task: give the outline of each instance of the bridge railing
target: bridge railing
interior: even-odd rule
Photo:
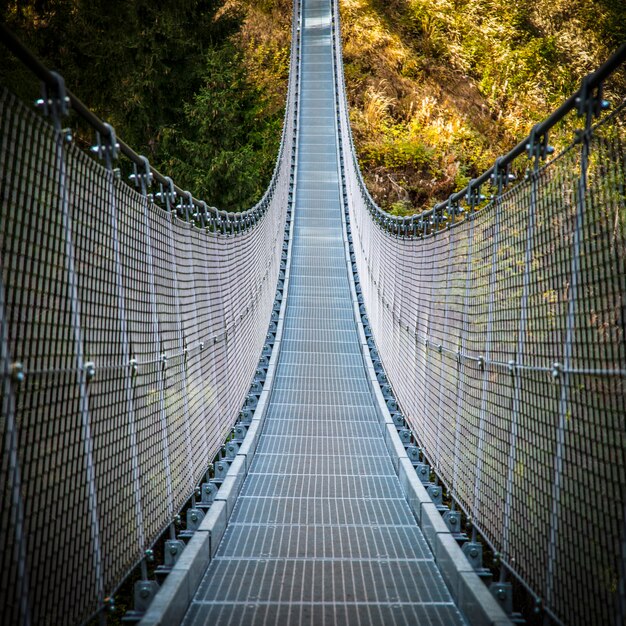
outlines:
[[[626,47],[583,83],[581,90],[488,171],[433,210],[403,219],[388,214],[375,205],[363,184],[351,138],[341,62],[341,38],[337,28],[335,38],[340,93],[338,109],[341,140],[345,147],[344,180],[355,258],[368,317],[379,354],[399,405],[424,458],[457,504],[499,556],[504,571],[515,575],[537,598],[537,606],[556,621],[571,625],[624,623],[626,538],[626,343],[625,339],[626,263],[626,102],[614,102],[610,112],[605,113],[601,86],[626,57]],[[581,129],[571,144],[548,160],[547,132],[572,109],[581,115]],[[511,181],[510,170],[528,172],[520,181]]]
[[[116,138],[113,129],[96,118],[64,86],[61,78],[48,72],[13,41],[12,50],[26,61],[44,84],[43,117],[2,88],[0,96],[0,174],[1,218],[0,344],[2,368],[0,574],[3,624],[82,624],[98,611],[188,500],[237,419],[253,377],[270,322],[282,254],[284,227],[292,183],[292,150],[296,136],[299,34],[293,19],[291,69],[281,149],[270,188],[256,207],[242,214],[226,214],[196,200]],[[93,126],[100,137],[95,149],[101,163],[75,146],[63,125],[68,106]],[[135,189],[121,180],[115,157],[129,159]]]

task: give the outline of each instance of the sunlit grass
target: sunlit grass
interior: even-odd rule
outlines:
[[[361,164],[369,187],[379,204],[396,212],[412,212],[443,199],[494,163],[495,158],[509,150],[580,85],[581,78],[605,60],[617,44],[625,27],[619,19],[618,2],[597,3],[592,0],[538,0],[532,4],[498,0],[340,0],[345,69],[351,120]],[[562,146],[573,137],[570,127],[551,141]],[[624,79],[613,89],[624,95]]]

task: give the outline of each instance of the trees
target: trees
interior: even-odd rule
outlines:
[[[281,107],[271,103],[251,76],[238,33],[246,21],[249,7],[244,3],[219,0],[165,0],[157,4],[143,0],[15,0],[0,7],[0,17],[47,66],[63,75],[67,86],[99,116],[113,125],[118,135],[138,152],[145,154],[153,165],[211,204],[230,210],[248,209],[262,194],[269,182],[280,139]],[[0,79],[26,100],[38,97],[38,86],[26,70],[14,60],[4,55],[0,60]],[[86,145],[94,141],[89,129],[77,129],[76,140]],[[289,16],[286,12],[283,18],[288,29]],[[275,79],[283,80],[286,91],[285,74]]]

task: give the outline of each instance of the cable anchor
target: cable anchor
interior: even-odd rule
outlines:
[[[61,130],[60,120],[68,115],[71,102],[66,89],[64,78],[56,72],[49,72],[52,79],[52,84],[41,82],[41,89],[42,97],[35,102],[35,106],[42,111],[44,116],[52,118],[57,131]]]
[[[98,131],[96,131],[96,144],[91,147],[91,151],[101,160],[105,161],[107,169],[112,169],[112,163],[117,160],[120,147],[116,135],[114,128],[109,123],[104,123],[104,126],[107,132],[104,136]]]

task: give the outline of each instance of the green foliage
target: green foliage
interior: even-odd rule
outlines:
[[[257,47],[248,46],[241,33],[248,23],[264,15],[266,20],[281,0],[265,0],[260,14],[251,5],[233,0],[167,0],[157,3],[140,0],[15,0],[0,7],[0,19],[50,67],[60,72],[69,88],[99,116],[113,125],[119,136],[177,183],[211,204],[230,210],[247,209],[260,198],[270,179],[279,144],[288,57],[287,42],[260,41]],[[38,86],[20,64],[6,55],[0,58],[0,79],[22,97],[31,99],[37,96]],[[90,130],[78,128],[75,137],[86,146],[93,141]],[[281,32],[290,20],[287,12],[274,30]],[[270,98],[261,94],[263,82],[272,84]]]
[[[408,196],[413,203],[408,213],[432,206],[492,165],[496,157],[505,153],[580,86],[583,76],[597,67],[626,39],[624,0],[535,0],[531,3],[499,0],[341,0],[345,73],[356,147],[364,166],[364,177],[377,203],[386,208],[401,212]],[[626,93],[626,79],[623,75],[612,80],[605,93],[609,100],[620,101]],[[559,148],[573,140],[572,122],[552,131],[550,141]]]
[[[190,103],[185,104],[183,130],[173,129],[166,135],[163,149],[166,167],[180,183],[194,190],[202,197],[221,199],[220,205],[235,211],[249,208],[262,194],[272,173],[279,145],[282,118],[279,112],[267,117],[264,112],[268,107],[267,99],[262,91],[248,80],[241,56],[229,42],[220,47],[210,50],[206,56],[206,67],[203,84]]]
[[[373,166],[382,166],[386,168],[395,169],[403,168],[408,166],[413,167],[427,168],[433,156],[431,150],[418,141],[406,139],[388,140],[378,143],[365,144],[363,151],[364,161]]]
[[[125,140],[152,158],[161,127],[178,122],[181,101],[190,98],[199,86],[203,69],[204,48],[213,41],[223,39],[236,32],[242,18],[232,13],[217,15],[221,0],[165,0],[157,4],[143,0],[51,0],[47,2],[21,1],[9,4],[2,17],[10,28],[48,65],[62,74],[68,87],[98,114],[112,123]]]

